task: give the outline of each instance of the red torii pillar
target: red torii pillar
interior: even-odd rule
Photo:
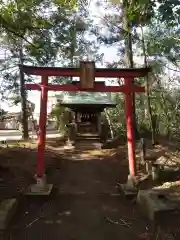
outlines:
[[[44,173],[44,157],[46,134],[46,127],[47,109],[48,91],[73,91],[104,92],[124,92],[125,96],[126,118],[127,132],[128,158],[129,162],[129,173],[132,178],[136,177],[135,150],[135,144],[133,124],[132,92],[145,92],[145,87],[141,86],[135,86],[133,83],[134,78],[139,77],[145,77],[150,70],[150,68],[122,69],[118,69],[96,68],[95,70],[94,77],[124,78],[124,85],[120,86],[106,86],[96,85],[92,88],[84,88],[80,85],[67,84],[61,85],[52,84],[48,84],[48,77],[51,76],[76,77],[79,77],[81,74],[80,68],[68,68],[46,67],[37,67],[22,65],[20,65],[24,73],[31,75],[41,75],[41,84],[26,84],[26,90],[37,90],[41,91],[40,109],[39,130],[38,145],[37,166],[37,170],[36,174],[38,179],[43,179]]]

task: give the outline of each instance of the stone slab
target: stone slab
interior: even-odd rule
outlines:
[[[155,221],[165,217],[166,215],[175,210],[176,210],[176,205],[164,196],[163,194],[153,190],[139,190],[137,197],[137,203],[139,206],[141,210],[150,220]]]
[[[36,184],[32,185],[31,185],[25,193],[24,195],[29,196],[49,196],[51,193],[53,188],[53,184],[47,184],[45,188],[41,188]]]
[[[17,207],[17,199],[5,199],[0,202],[0,229],[1,231],[5,230],[8,226],[8,225],[16,211]]]
[[[133,187],[129,187],[129,185],[127,184],[121,184],[119,185],[121,190],[127,198],[132,199],[132,198],[137,197],[138,191],[138,189],[134,187],[133,189]]]

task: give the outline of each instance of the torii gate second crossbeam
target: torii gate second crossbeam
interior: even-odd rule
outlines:
[[[140,77],[144,77],[150,72],[150,68],[123,69],[101,68],[95,68],[95,62],[80,62],[80,68],[68,68],[46,67],[36,67],[32,66],[20,65],[22,71],[27,74],[32,75],[37,75],[41,76],[41,84],[26,84],[25,86],[27,90],[37,90],[41,91],[40,109],[39,130],[38,144],[37,167],[37,173],[36,171],[38,188],[39,190],[39,186],[45,186],[44,181],[44,174],[45,170],[44,161],[45,144],[46,136],[46,129],[47,109],[48,91],[71,91],[75,92],[79,91],[96,92],[123,92],[125,95],[126,121],[127,129],[128,158],[129,162],[129,173],[132,178],[136,176],[135,149],[135,144],[133,124],[133,109],[132,92],[145,92],[145,86],[135,86],[133,83],[134,78]],[[67,84],[60,85],[54,84],[48,84],[48,77],[50,76],[76,77],[80,77],[80,81],[79,85]],[[107,77],[112,78],[124,78],[124,85],[120,86],[103,86],[97,84],[93,85],[95,78],[99,77],[103,78]]]

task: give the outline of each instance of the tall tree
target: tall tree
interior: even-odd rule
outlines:
[[[106,36],[101,36],[97,37],[106,44],[112,45],[115,42],[119,49],[118,53],[121,54],[120,57],[119,65],[123,65],[127,67],[131,68],[135,67],[136,63],[134,63],[133,56],[134,55],[133,44],[137,41],[141,41],[139,37],[136,32],[136,29],[140,26],[148,23],[152,17],[154,12],[153,7],[153,1],[149,0],[145,1],[135,0],[123,0],[114,6],[114,11],[110,14],[103,16],[105,23],[106,21],[109,34],[106,34]],[[135,99],[135,94],[132,94],[133,101],[134,125],[135,135],[137,139],[138,136],[137,126],[136,122]],[[98,30],[95,31],[98,32]]]
[[[156,7],[156,10],[151,18],[151,21],[147,24],[145,29],[141,24],[142,36],[142,41],[138,42],[137,47],[140,47],[142,50],[142,55],[144,58],[145,65],[151,64],[153,71],[146,79],[147,106],[150,118],[149,117],[152,134],[152,143],[156,142],[155,136],[157,135],[158,131],[157,132],[158,123],[162,123],[162,116],[164,115],[163,119],[164,123],[166,122],[170,122],[169,114],[166,107],[167,101],[167,93],[164,88],[165,87],[164,82],[165,78],[168,79],[168,74],[167,70],[169,63],[170,65],[174,64],[174,68],[178,68],[178,64],[179,55],[178,51],[179,47],[178,40],[178,32],[179,30],[178,17],[176,13],[178,10],[178,6],[173,3],[168,5],[168,12],[165,6],[168,1],[159,1],[159,3]],[[158,106],[158,112],[165,110],[164,114],[161,114],[161,118],[157,117],[157,104]],[[169,125],[166,124],[165,129],[167,128],[170,129]],[[158,104],[162,102],[161,106]],[[157,102],[154,101],[155,98]],[[172,15],[172,11],[174,14]],[[169,132],[169,130],[166,131]]]
[[[2,63],[3,77],[7,80],[2,91],[9,90],[15,94],[14,102],[17,103],[18,99],[21,100],[22,110],[23,138],[28,138],[28,129],[26,109],[26,94],[24,86],[25,82],[24,75],[20,68],[19,78],[20,80],[20,86],[17,81],[17,70],[14,75],[9,67],[7,68],[8,63],[12,62],[16,65],[17,63],[24,64],[22,63],[36,62],[41,65],[53,64],[52,63],[57,54],[57,50],[62,44],[53,43],[51,35],[52,35],[52,30],[55,24],[60,24],[66,20],[62,15],[62,12],[75,11],[71,8],[75,6],[75,1],[69,1],[69,3],[64,3],[61,1],[50,1],[52,2],[31,0],[32,1],[12,1],[6,2],[2,2],[1,9],[1,31],[2,41],[4,40],[3,48],[9,51],[8,58]],[[61,13],[61,18],[54,18],[54,11],[51,13],[51,8],[55,7],[55,12]],[[14,77],[14,81],[10,81],[13,79]]]

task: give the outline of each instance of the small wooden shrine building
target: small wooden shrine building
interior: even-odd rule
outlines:
[[[103,125],[104,123],[102,116],[102,112],[103,112],[105,108],[112,108],[116,107],[116,105],[111,99],[111,93],[102,93],[84,92],[81,92],[77,93],[65,96],[64,97],[61,101],[61,105],[65,107],[70,108],[73,113],[73,121],[76,127],[76,132],[75,137],[80,136],[94,136],[99,137],[102,135],[102,131],[104,131]],[[105,85],[105,81],[97,81],[99,82],[95,82],[95,85]],[[77,84],[79,82],[77,81],[73,81],[73,84]]]

